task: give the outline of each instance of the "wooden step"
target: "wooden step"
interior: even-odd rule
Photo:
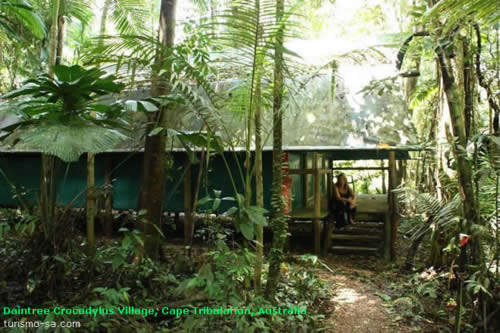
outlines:
[[[375,247],[354,246],[337,245],[331,247],[332,252],[333,251],[344,252],[368,252],[375,253],[380,251],[379,248]]]
[[[339,240],[360,241],[379,241],[383,240],[382,235],[376,235],[356,234],[344,234],[334,233],[329,237],[334,240]]]
[[[385,214],[381,214],[377,213],[377,214],[372,213],[360,212],[359,209],[356,215],[356,220],[365,221],[376,222],[380,221],[384,221],[385,217]]]
[[[359,220],[360,221],[356,220],[354,224],[349,225],[350,227],[363,228],[381,228],[384,226],[384,222],[375,222],[373,221],[367,222]]]
[[[333,233],[338,234],[366,234],[370,235],[377,234],[383,234],[383,229],[381,228],[359,228],[351,226],[349,226],[341,230],[337,229],[333,229]]]

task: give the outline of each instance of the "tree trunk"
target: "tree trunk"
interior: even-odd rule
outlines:
[[[87,233],[88,243],[88,255],[92,257],[95,252],[95,224],[96,208],[95,185],[95,155],[92,153],[87,153],[87,187],[86,210]],[[106,23],[111,0],[106,0],[101,17],[100,28],[99,32],[101,36],[105,34],[106,30]],[[109,225],[104,229],[109,233]],[[99,39],[99,45],[102,46],[103,42]],[[61,15],[59,19],[63,19],[63,23],[64,25],[64,20]],[[95,113],[93,113],[94,117]]]
[[[95,221],[96,209],[95,186],[95,159],[94,154],[89,153],[87,157],[87,197],[86,208],[87,230],[87,237],[88,241],[87,248],[87,252],[88,256],[92,258],[95,253]]]
[[[43,227],[46,241],[54,248],[55,230],[54,226],[55,222],[54,214],[55,208],[55,193],[53,193],[55,189],[54,182],[54,161],[55,157],[43,154],[41,156],[41,168],[40,191],[40,211],[42,227]],[[58,12],[60,4],[60,0],[53,0],[51,3],[52,7],[51,18],[50,40],[49,49],[49,67],[48,71],[50,77],[54,76],[53,66],[55,65],[55,61],[57,42],[57,24]]]
[[[273,233],[272,247],[269,256],[269,272],[267,286],[267,298],[273,300],[280,278],[280,270],[283,257],[283,249],[287,236],[287,222],[284,215],[284,205],[282,195],[282,184],[283,180],[282,161],[283,154],[282,149],[282,108],[283,86],[283,33],[282,27],[277,36],[274,53],[275,57],[274,72],[273,101],[273,164],[272,187],[272,196],[271,200],[272,216],[271,226]],[[279,24],[283,16],[284,8],[284,0],[276,0],[276,21]]]
[[[167,108],[163,106],[153,115],[155,126],[166,128],[158,134],[146,137],[144,153],[143,174],[143,180],[141,185],[140,198],[140,208],[146,210],[146,223],[142,224],[145,235],[145,255],[155,259],[159,256],[159,233],[163,208],[163,202],[165,190],[165,181],[166,171],[165,167],[166,132]],[[175,34],[175,16],[176,0],[161,0],[158,40],[165,47],[173,47]],[[160,77],[158,73],[154,73],[152,80],[152,96],[160,96],[168,94],[169,70]],[[159,68],[164,64],[165,53],[163,49],[159,47],[156,58],[156,67]]]
[[[262,166],[262,117],[261,102],[260,98],[261,96],[260,67],[258,71],[256,86],[255,119],[255,166],[256,188],[256,204],[260,207],[264,207],[263,181]],[[254,280],[255,290],[257,294],[261,292],[261,277],[263,258],[263,227],[260,225],[256,225],[256,258],[254,270]]]
[[[106,32],[106,26],[109,9],[111,5],[111,0],[106,0],[104,4],[101,17],[100,28],[99,32],[100,36],[103,36]],[[101,46],[102,44],[102,40],[100,40],[99,42]]]
[[[49,76],[53,76],[53,71],[52,67],[55,63],[57,48],[57,32],[58,20],[59,14],[60,0],[51,0],[51,27],[50,32],[49,55]]]
[[[460,193],[464,209],[464,214],[467,221],[467,228],[464,232],[469,233],[472,225],[479,222],[478,207],[474,193],[472,171],[471,166],[467,159],[465,148],[467,145],[467,141],[463,111],[460,107],[460,95],[457,84],[449,65],[442,50],[436,50],[442,75],[443,85],[447,100],[453,133],[455,139],[452,145],[453,152],[456,159]],[[480,258],[477,257],[472,259],[475,261]]]
[[[194,228],[193,219],[193,206],[192,199],[193,201],[192,188],[192,174],[191,161],[188,155],[186,153],[184,164],[184,245],[189,248],[189,255],[191,252],[191,248]],[[200,163],[200,171],[201,169],[201,162]]]
[[[473,65],[471,61],[472,57],[471,50],[471,46],[468,38],[464,38],[462,42],[463,44],[463,66],[464,88],[464,105],[465,127],[466,137],[467,141],[473,134],[474,124],[474,90],[473,69]]]
[[[58,26],[57,35],[57,50],[56,55],[55,64],[58,65],[61,63],[63,51],[64,43],[64,36],[65,20],[63,15],[59,15],[58,18],[57,22]]]
[[[476,69],[476,74],[478,78],[479,85],[486,91],[488,101],[490,108],[493,112],[492,127],[492,134],[496,135],[500,135],[500,108],[497,102],[494,91],[493,93],[490,86],[486,81],[480,67],[481,65],[481,53],[482,47],[480,29],[478,24],[475,24],[474,27],[476,34],[477,42],[476,59],[475,63]]]
[[[112,177],[113,163],[112,159],[109,155],[104,163],[106,163],[105,170],[105,204],[104,227],[104,232],[107,237],[111,237],[113,233],[113,223],[112,206],[113,198]]]

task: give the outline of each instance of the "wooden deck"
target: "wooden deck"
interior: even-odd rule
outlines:
[[[312,154],[301,154],[300,163],[295,163],[294,167],[287,170],[287,174],[296,176],[301,182],[300,196],[302,208],[297,208],[290,213],[291,220],[312,221],[314,251],[317,255],[324,254],[331,248],[332,239],[331,235],[335,230],[332,218],[328,211],[330,207],[326,204],[333,195],[333,177],[334,173],[333,160],[343,159],[336,155],[321,151],[312,151]],[[361,167],[343,167],[338,170],[360,170],[380,170],[384,176],[387,170],[387,178],[382,179],[388,179],[387,194],[371,195],[357,195],[357,212],[356,221],[360,221],[359,226],[368,223],[377,223],[376,232],[378,237],[364,237],[365,241],[360,240],[359,234],[371,235],[373,228],[361,228],[362,232],[358,229],[354,236],[336,237],[335,242],[341,244],[344,250],[348,245],[343,244],[352,240],[356,240],[358,248],[365,247],[366,243],[376,243],[378,249],[383,249],[384,257],[392,261],[395,257],[395,242],[399,220],[398,204],[392,191],[397,187],[396,168],[396,153],[395,149],[389,149],[386,156],[376,156],[380,160],[388,159],[388,166],[373,167],[369,166]],[[359,160],[370,159],[368,155],[360,156]]]
[[[357,213],[354,225],[350,225],[342,230],[336,230],[333,223],[328,223],[325,229],[324,242],[324,253],[331,251],[339,252],[366,253],[385,253],[388,249],[387,235],[390,221],[388,218],[389,214],[389,203],[387,194],[361,194],[357,196]]]

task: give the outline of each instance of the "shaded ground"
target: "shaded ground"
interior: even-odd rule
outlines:
[[[397,319],[398,315],[388,308],[383,299],[379,296],[384,294],[385,290],[379,286],[381,282],[377,279],[387,279],[386,266],[380,259],[373,257],[366,257],[358,255],[337,255],[331,254],[324,259],[324,263],[334,272],[328,272],[328,268],[318,271],[318,276],[328,283],[331,293],[329,301],[331,310],[327,312],[325,320],[325,332],[359,333],[406,332],[422,331],[422,327],[413,327]]]

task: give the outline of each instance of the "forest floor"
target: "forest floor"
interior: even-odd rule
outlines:
[[[337,255],[331,254],[322,260],[334,273],[330,272],[325,269],[317,272],[319,277],[328,283],[331,294],[330,301],[334,308],[327,315],[325,320],[326,332],[361,333],[408,332],[420,331],[420,327],[413,327],[399,320],[395,320],[395,315],[379,295],[385,295],[386,291],[378,285],[379,274],[383,268],[381,261],[375,257],[366,257],[358,255]]]
[[[328,267],[322,266],[315,274],[327,284],[329,292],[328,296],[319,307],[325,315],[323,327],[323,332],[362,333],[409,332],[439,332],[438,325],[424,316],[412,315],[413,304],[406,302],[409,297],[397,299],[397,296],[391,297],[391,288],[402,279],[396,265],[388,264],[378,257],[348,254],[330,254],[321,260]]]

